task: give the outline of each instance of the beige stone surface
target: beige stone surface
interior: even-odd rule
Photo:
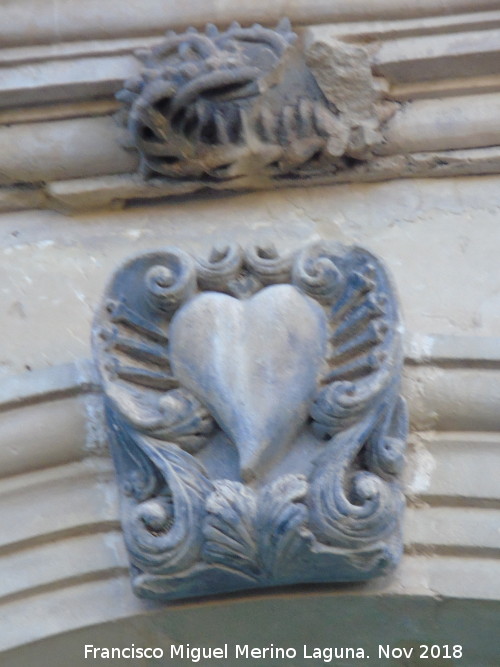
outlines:
[[[41,123],[25,123],[0,127],[0,185],[16,183],[38,183],[58,179],[70,179],[76,177],[119,173],[134,171],[137,163],[137,156],[124,150],[119,143],[120,133],[113,119],[109,116],[93,118],[83,118]]]
[[[323,39],[338,38],[347,40],[368,42],[374,40],[390,40],[421,35],[442,34],[465,31],[470,31],[496,28],[500,26],[500,13],[497,5],[491,5],[491,11],[484,11],[461,13],[455,14],[451,13],[413,17],[407,14],[395,19],[390,19],[381,15],[372,19],[367,16],[366,20],[336,22],[321,24],[314,27],[319,37],[322,33]]]
[[[7,67],[3,69],[0,85],[0,107],[12,107],[66,100],[72,101],[89,98],[110,97],[121,88],[122,81],[136,74],[139,68],[137,60],[131,55],[94,57],[53,60],[41,64],[31,62],[13,67]]]
[[[498,406],[500,402],[500,374],[496,366],[486,364],[482,370],[477,367],[467,368],[466,361],[461,361],[458,368],[420,367],[410,373],[408,368],[405,374],[405,393],[412,406],[412,423],[415,428],[421,430],[433,429],[440,430],[500,430],[500,420]]]
[[[386,77],[392,82],[408,82],[429,79],[462,76],[466,73],[470,76],[481,74],[498,73],[499,68],[498,63],[500,43],[500,30],[480,30],[418,37],[407,37],[381,43],[373,60],[375,72]]]
[[[0,415],[0,478],[53,465],[58,465],[82,458],[86,452],[87,427],[86,422],[87,416],[83,397],[67,398],[37,405],[31,405],[9,410]]]
[[[431,431],[412,434],[407,458],[406,477],[406,488],[408,496],[430,504],[449,506],[464,506],[468,503],[475,507],[496,508],[500,501],[500,490],[496,473],[500,465],[500,440],[498,433],[468,432],[453,431],[436,433]]]
[[[381,154],[410,153],[416,151],[430,151],[485,147],[500,145],[500,135],[498,123],[498,115],[500,111],[500,93],[493,93],[481,95],[456,97],[441,99],[418,100],[405,107],[393,117],[385,133],[385,144],[377,151]]]
[[[379,19],[394,19],[485,11],[499,8],[496,0],[448,0],[444,2],[432,0],[372,0],[368,5],[366,0],[312,0],[308,2],[293,0],[281,0],[271,3],[261,0],[235,5],[234,0],[210,0],[185,3],[159,3],[155,0],[130,0],[126,3],[115,0],[88,0],[84,4],[78,0],[53,0],[48,11],[45,0],[20,0],[8,4],[3,10],[3,20],[0,26],[0,41],[6,45],[45,43],[86,38],[105,39],[112,35],[118,36],[156,33],[168,27],[184,27],[190,24],[200,25],[208,21],[229,24],[233,19],[245,22],[275,22],[286,15],[295,23],[306,23]]]

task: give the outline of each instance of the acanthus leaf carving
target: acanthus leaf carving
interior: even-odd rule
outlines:
[[[204,533],[205,541],[203,557],[208,563],[219,564],[253,580],[258,578],[259,570],[256,529],[255,523],[256,519],[257,505],[255,494],[252,489],[248,488],[243,483],[227,480],[216,480],[215,489],[208,499],[206,507],[207,515],[204,524]]]
[[[272,245],[242,249],[233,245],[215,248],[207,258],[196,260],[176,248],[143,254],[125,263],[110,282],[94,328],[94,350],[105,393],[111,444],[121,486],[124,533],[133,568],[135,590],[143,596],[173,598],[289,583],[362,580],[382,573],[396,564],[401,552],[400,523],[404,502],[399,480],[408,426],[405,404],[398,391],[402,361],[401,326],[393,287],[380,261],[362,248],[349,248],[333,242],[321,242],[282,256]]]

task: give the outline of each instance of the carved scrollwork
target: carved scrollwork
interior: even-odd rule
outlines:
[[[207,260],[199,259],[197,265],[198,283],[202,289],[223,290],[227,290],[227,286],[239,275],[243,262],[243,253],[238,244],[232,244],[216,246],[212,248]]]
[[[248,248],[245,254],[245,262],[250,272],[256,276],[260,281],[262,285],[266,285],[290,282],[293,258],[290,254],[280,255],[273,243],[262,242]]]
[[[326,302],[334,300],[336,295],[341,291],[343,276],[336,263],[336,257],[325,244],[316,244],[305,249],[298,255],[295,261],[293,269],[293,275],[294,283],[303,291],[308,295],[320,301]]]
[[[234,22],[225,32],[210,23],[202,33],[192,27],[180,35],[170,30],[163,41],[149,50],[143,49],[136,54],[143,64],[142,74],[126,81],[117,97],[124,104],[118,119],[127,129],[127,145],[140,153],[140,171],[144,178],[198,182],[200,186],[238,188],[292,183],[296,179],[321,177],[349,167],[349,160],[359,160],[364,144],[351,138],[360,124],[326,98],[305,61],[289,22],[285,19],[273,29],[256,24],[245,28]]]
[[[176,249],[147,253],[127,262],[110,283],[94,328],[94,351],[105,391],[110,438],[123,500],[123,526],[134,574],[134,589],[143,596],[172,598],[296,582],[358,580],[381,574],[396,563],[401,553],[400,521],[404,503],[399,481],[408,426],[405,404],[399,393],[402,354],[400,317],[390,280],[379,260],[365,250],[322,241],[290,254],[280,254],[273,245],[263,242],[244,250],[235,245],[215,247],[207,258],[196,260]]]

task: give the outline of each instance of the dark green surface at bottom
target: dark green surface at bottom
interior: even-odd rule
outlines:
[[[224,599],[166,605],[151,613],[74,631],[25,646],[0,656],[1,667],[77,667],[85,665],[169,665],[181,667],[194,664],[218,667],[252,665],[264,667],[278,665],[311,667],[315,665],[360,666],[397,665],[431,667],[453,666],[468,667],[497,667],[500,663],[500,602],[471,600],[439,600],[398,596],[368,596],[327,589],[311,592],[291,592],[228,597]],[[128,647],[133,643],[137,647],[161,647],[165,653],[163,659],[84,659],[84,647],[87,643],[101,648]],[[171,644],[188,644],[192,647],[221,647],[228,643],[228,659],[201,659],[198,663],[186,657],[170,657]],[[298,649],[295,659],[250,658],[235,658],[235,647],[247,645],[251,648],[278,647]],[[315,648],[362,648],[369,659],[325,659],[303,657],[305,644],[310,655]],[[458,644],[463,647],[463,659],[420,659],[420,644],[452,647]],[[393,648],[414,648],[411,658],[378,658],[378,645]]]

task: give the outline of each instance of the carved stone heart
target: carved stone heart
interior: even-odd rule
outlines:
[[[170,329],[170,358],[173,371],[180,383],[195,394],[209,409],[222,429],[232,440],[239,450],[242,479],[250,481],[260,468],[282,454],[306,418],[310,401],[315,391],[319,372],[326,350],[326,318],[320,306],[291,285],[275,285],[262,290],[248,300],[240,300],[221,293],[207,292],[196,297],[185,305],[173,318]]]

